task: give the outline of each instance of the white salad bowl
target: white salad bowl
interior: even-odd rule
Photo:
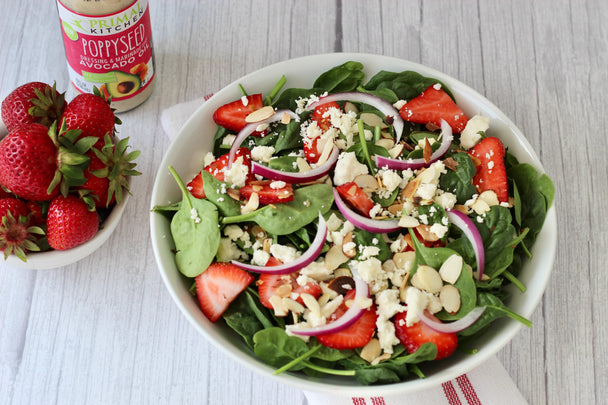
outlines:
[[[129,194],[124,192],[122,202],[114,206],[109,214],[102,222],[98,231],[93,238],[86,242],[73,248],[65,250],[52,250],[41,252],[31,252],[27,254],[27,261],[25,262],[14,255],[10,255],[6,260],[8,265],[26,269],[35,269],[39,270],[57,268],[69,265],[83,259],[97,250],[104,244],[116,228],[119,223],[126,206],[129,199]]]
[[[310,88],[320,74],[347,61],[357,61],[364,64],[365,82],[380,70],[397,72],[412,70],[425,76],[437,78],[451,89],[460,107],[470,116],[479,113],[492,119],[488,134],[498,136],[509,150],[520,162],[532,164],[540,173],[544,172],[538,157],[519,129],[495,105],[466,85],[434,69],[400,59],[378,55],[350,53],[337,53],[302,57],[277,63],[249,74],[228,85],[203,104],[186,122],[164,156],[157,174],[151,199],[151,208],[181,200],[181,192],[167,168],[172,165],[183,179],[189,179],[200,171],[204,154],[211,150],[213,137],[217,128],[211,117],[218,107],[241,97],[239,83],[250,93],[259,92],[268,93],[283,74],[288,79],[285,88],[293,87]],[[305,390],[331,393],[339,395],[388,395],[401,394],[431,388],[471,370],[495,354],[511,340],[522,327],[521,323],[506,317],[499,320],[476,342],[477,353],[472,354],[457,353],[433,366],[424,368],[425,378],[384,385],[364,386],[353,379],[325,376],[321,379],[307,376],[301,373],[285,373],[274,375],[274,368],[257,358],[236,333],[222,322],[212,323],[201,312],[197,300],[188,290],[191,285],[180,273],[176,267],[169,221],[162,215],[152,212],[150,216],[152,242],[156,260],[163,280],[174,301],[184,315],[205,338],[234,359],[263,375]],[[532,258],[525,263],[519,277],[527,288],[525,294],[513,287],[508,307],[525,317],[530,317],[543,294],[551,272],[556,248],[556,211],[552,206],[548,212],[544,226],[532,249]]]

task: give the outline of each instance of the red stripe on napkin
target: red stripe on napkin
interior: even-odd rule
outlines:
[[[481,401],[479,399],[475,390],[466,374],[456,377],[456,380],[467,401],[469,405],[481,405]]]
[[[366,405],[366,402],[364,398],[360,397],[351,397],[353,405]]]
[[[386,403],[383,397],[373,397],[369,399],[371,399],[372,405],[386,405]]]
[[[451,381],[449,381],[442,384],[442,387],[447,400],[448,400],[449,405],[462,405],[462,404],[454,387]]]
[[[209,93],[211,94],[208,94],[203,97],[204,101],[206,101],[210,99],[213,95],[213,93]]]

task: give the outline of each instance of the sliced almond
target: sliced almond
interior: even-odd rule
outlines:
[[[424,142],[423,155],[424,160],[427,164],[430,160],[432,155],[432,148],[428,138],[424,138]]]
[[[463,259],[459,254],[454,254],[449,257],[444,262],[439,270],[439,273],[443,281],[452,284],[456,283],[456,282],[460,276],[463,265]]]
[[[278,287],[275,292],[278,296],[283,297],[287,297],[291,294],[292,290],[292,285],[289,283],[285,284],[283,284]]]
[[[291,119],[290,115],[285,112],[284,112],[281,119],[281,123],[284,124],[288,124],[291,120]]]
[[[375,142],[375,145],[380,146],[390,151],[394,146],[395,144],[394,140],[389,138],[382,138]]]
[[[258,225],[254,225],[251,230],[251,232],[257,240],[258,239],[263,240],[267,236],[266,232],[263,228]]]
[[[478,200],[481,200],[485,202],[490,206],[499,205],[499,201],[497,196],[495,192],[492,190],[487,190],[483,192],[478,196]]]
[[[406,273],[403,279],[399,289],[399,295],[400,301],[405,303],[406,301],[407,290],[408,286],[408,282],[410,278],[410,272],[409,272],[407,273]]]
[[[347,101],[348,102],[345,102],[343,107],[345,112],[348,113],[352,112],[356,114],[358,114],[359,111],[355,104],[352,103]]]
[[[273,242],[273,239],[271,238],[265,238],[263,241],[262,247],[263,251],[267,252],[268,253],[270,252],[270,248]]]
[[[367,125],[371,127],[375,127],[377,126],[383,129],[388,127],[381,117],[373,113],[365,113],[365,112],[360,114],[360,119]]]
[[[387,209],[392,215],[397,216],[398,216],[398,214],[402,212],[403,208],[403,203],[394,203],[387,207]]]
[[[415,259],[415,251],[409,251],[407,252],[398,252],[393,255],[393,261],[397,268],[404,270],[409,271],[411,270],[411,266]]]
[[[274,108],[271,106],[266,106],[254,111],[245,117],[245,121],[249,123],[254,123],[262,121],[271,117],[274,113]]]
[[[345,268],[338,268],[334,270],[334,275],[336,278],[342,276],[346,276],[351,277],[352,275],[352,274],[349,269]]]
[[[361,358],[370,363],[375,359],[380,356],[382,349],[379,341],[377,338],[373,338],[361,349],[360,356]]]
[[[417,177],[410,181],[409,181],[404,189],[401,193],[402,197],[412,200],[421,182],[420,178],[418,177]]]
[[[254,192],[253,192],[245,205],[241,207],[241,214],[245,214],[250,213],[256,210],[259,206],[259,197],[258,193]]]
[[[400,227],[407,228],[415,228],[419,226],[420,224],[418,220],[418,219],[408,215],[404,215],[400,217],[398,224]]]
[[[454,206],[454,210],[455,209],[466,215],[470,214],[469,213],[469,210],[464,205],[460,204],[455,204]]]
[[[336,245],[334,244],[328,251],[325,256],[324,261],[325,268],[330,271],[337,269],[341,265],[350,259],[346,256],[345,256],[340,245]]]
[[[458,162],[451,157],[449,157],[445,159],[444,158],[443,162],[446,168],[451,170],[456,171],[459,164]]]
[[[353,241],[353,236],[352,232],[348,232],[343,238],[342,247],[343,254],[348,258],[353,258],[356,254],[356,245]]]
[[[296,301],[290,298],[283,298],[282,303],[287,309],[295,314],[301,314],[305,311],[305,307]]]
[[[375,191],[379,189],[379,184],[377,180],[373,175],[367,174],[362,174],[355,177],[353,181],[364,191],[371,192]]]
[[[438,293],[441,289],[443,285],[443,282],[438,272],[433,267],[426,265],[419,265],[414,274],[411,278],[411,284],[415,287],[421,290],[426,291],[432,294]]]
[[[389,153],[390,157],[394,159],[400,156],[403,152],[405,148],[405,145],[402,143],[397,143],[399,144],[395,144],[390,150],[389,148]]]
[[[439,240],[440,239],[435,233],[430,230],[432,228],[428,225],[425,224],[421,224],[416,227],[416,229],[422,238],[427,242],[435,242]]]
[[[439,299],[444,308],[448,313],[453,314],[457,313],[459,310],[461,305],[461,301],[460,294],[458,289],[452,285],[444,285],[439,292]]]
[[[300,172],[306,172],[312,170],[311,166],[309,164],[304,158],[300,157],[299,157],[296,159],[296,163]]]
[[[274,314],[277,316],[286,316],[288,313],[288,309],[283,302],[283,298],[277,295],[274,295],[269,298],[269,301],[272,306],[274,310]]]
[[[240,199],[240,194],[238,190],[232,188],[228,188],[226,191],[226,194],[233,199],[237,201],[241,200]]]

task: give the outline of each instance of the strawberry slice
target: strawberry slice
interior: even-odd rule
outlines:
[[[278,182],[274,182],[270,180],[264,180],[260,181],[253,181],[242,187],[239,190],[241,196],[248,200],[253,193],[258,193],[259,203],[263,205],[288,202],[293,200],[293,186],[288,183],[284,183],[285,185],[277,188]]]
[[[300,294],[307,293],[316,298],[320,296],[322,292],[321,288],[317,283],[309,282],[304,285],[299,285],[296,280],[299,274],[297,271],[293,273],[280,275],[274,274],[261,274],[257,282],[258,291],[261,304],[267,308],[273,309],[270,299],[272,296],[277,295],[282,291],[287,291],[289,297],[295,297],[297,302],[304,304]],[[265,266],[272,266],[281,264],[283,262],[271,256]]]
[[[365,346],[372,338],[376,328],[376,323],[377,317],[375,308],[372,304],[357,321],[348,327],[338,332],[327,334],[317,336],[317,340],[323,345],[332,348],[342,350],[359,348]],[[355,298],[356,290],[349,290],[346,294],[343,302],[331,316],[328,322],[334,321],[340,318],[348,309],[346,302]]]
[[[221,156],[203,169],[212,175],[217,179],[221,181],[225,180],[224,169],[227,167],[229,158],[229,153]],[[205,198],[205,194],[203,184],[202,172],[200,172],[187,184],[187,188],[194,197],[199,198]],[[251,170],[251,154],[250,150],[244,147],[237,149],[233,162],[237,160],[240,156],[243,159],[242,164],[248,167],[249,171],[247,177],[247,182],[255,180],[255,176]]]
[[[504,161],[505,155],[505,149],[503,144],[497,137],[488,137],[481,140],[469,153],[473,158],[477,171],[473,179],[473,184],[480,193],[484,191],[491,190],[495,192],[500,202],[508,202],[508,187],[506,170]]]
[[[323,131],[327,131],[331,126],[331,118],[329,114],[325,115],[330,109],[335,108],[339,110],[341,109],[337,102],[327,102],[329,103],[322,104],[316,107],[314,110],[311,118],[316,121],[318,125]]]
[[[415,352],[422,345],[429,342],[437,345],[437,353],[436,360],[448,357],[455,351],[458,345],[458,339],[456,333],[441,333],[432,329],[420,321],[410,326],[406,326],[406,312],[401,312],[395,316],[394,320],[395,332],[397,338],[410,354]],[[428,316],[436,320],[437,318],[432,315],[427,313]]]
[[[212,322],[217,321],[225,311],[229,305],[254,279],[252,275],[245,271],[230,263],[226,263],[214,262],[202,273],[195,278],[196,290],[199,303],[202,310],[206,317]]]
[[[367,194],[354,182],[349,182],[336,187],[336,189],[340,196],[354,209],[362,215],[370,217],[369,211],[376,205]]]
[[[306,138],[303,144],[303,149],[306,160],[310,163],[317,163],[321,155],[321,151],[318,150],[318,141],[321,138],[317,137],[313,139]]]
[[[459,133],[465,128],[468,118],[449,95],[444,90],[433,85],[429,87],[419,95],[401,107],[399,114],[405,121],[423,124],[431,123],[438,127],[441,127],[441,119],[445,120],[451,127],[453,132]]]
[[[247,95],[245,99],[239,99],[219,107],[214,113],[213,116],[215,123],[229,130],[237,132],[247,125],[245,118],[251,113],[263,107],[263,100],[261,92],[260,94]],[[246,99],[246,103],[242,101]]]

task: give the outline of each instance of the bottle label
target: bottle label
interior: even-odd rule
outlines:
[[[92,93],[95,86],[107,97],[112,97],[112,100],[123,100],[136,96],[150,83],[154,75],[152,39],[148,0],[137,0],[127,7],[115,13],[94,16],[80,14],[70,10],[57,0],[59,14],[70,80],[78,91]]]

